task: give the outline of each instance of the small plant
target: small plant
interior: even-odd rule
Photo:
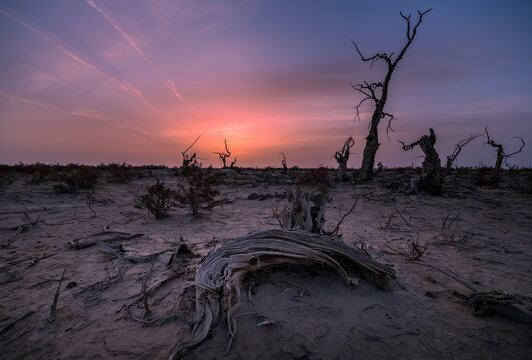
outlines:
[[[154,184],[147,188],[147,193],[138,197],[138,202],[136,205],[137,208],[145,208],[153,214],[157,220],[159,220],[167,216],[169,211],[176,205],[175,200],[176,195],[175,191],[165,186],[164,181],[158,181]]]
[[[186,180],[186,184],[178,184],[179,190],[175,197],[176,200],[183,205],[187,206],[191,211],[194,216],[198,215],[199,208],[204,204],[208,204],[212,203],[215,197],[220,194],[219,190],[213,188],[211,184],[216,180],[216,176],[207,173],[206,171],[199,167],[195,166],[190,166],[185,174]]]
[[[426,251],[428,247],[428,243],[421,244],[419,240],[419,233],[414,241],[411,237],[407,244],[407,249],[402,248],[398,249],[393,248],[389,245],[386,246],[389,250],[398,255],[404,256],[408,261],[417,261],[423,256]]]

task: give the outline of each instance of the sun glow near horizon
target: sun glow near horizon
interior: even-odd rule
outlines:
[[[291,7],[279,2],[233,3],[229,1],[183,2],[162,1],[155,3],[143,0],[136,2],[89,0],[78,2],[51,1],[46,3],[7,0],[1,5],[0,23],[3,67],[0,88],[0,163],[37,162],[123,162],[174,165],[180,161],[180,153],[201,135],[193,149],[207,166],[220,164],[215,152],[224,150],[224,138],[241,166],[279,166],[282,151],[292,166],[337,166],[332,156],[350,135],[356,140],[349,166],[358,167],[372,107],[364,107],[360,122],[354,120],[353,107],[361,100],[351,87],[355,82],[380,80],[383,68],[361,63],[350,42],[356,39],[367,52],[396,49],[404,40],[404,24],[397,12],[431,6],[414,0],[386,1],[386,11],[377,5],[340,2],[334,7],[318,2],[297,2]],[[387,110],[397,116],[388,142],[384,123],[380,129],[381,145],[377,157],[391,166],[417,162],[415,153],[401,151],[396,140],[417,139],[432,127],[436,130],[441,157],[452,150],[454,143],[470,133],[480,131],[486,126],[510,150],[513,136],[532,137],[532,96],[524,70],[532,60],[532,47],[526,37],[528,5],[520,13],[495,2],[484,2],[484,14],[467,12],[469,5],[454,0],[429,14],[404,62],[392,80]],[[464,152],[463,163],[475,164],[492,159],[479,143]],[[513,28],[506,27],[487,43],[473,28],[489,33],[492,26],[506,24],[505,15],[512,14]],[[362,31],[372,27],[372,17],[378,6],[384,26],[375,34]],[[528,146],[513,160],[531,167],[532,153]],[[483,45],[495,43],[498,51],[480,64],[476,60],[481,53],[494,50]],[[519,47],[521,56],[512,58],[512,66],[508,66],[508,58],[496,54]],[[451,15],[460,37],[444,31]]]

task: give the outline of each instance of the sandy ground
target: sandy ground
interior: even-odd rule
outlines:
[[[373,258],[394,268],[400,284],[387,293],[364,281],[357,287],[346,286],[338,274],[326,269],[292,265],[264,268],[244,281],[242,303],[238,311],[238,334],[228,354],[224,357],[228,336],[222,324],[217,325],[208,339],[185,355],[186,359],[498,359],[530,359],[532,352],[532,326],[500,315],[477,316],[463,298],[473,292],[451,277],[426,265],[452,271],[480,291],[498,290],[520,296],[525,306],[530,307],[532,292],[532,195],[504,184],[496,188],[473,186],[466,176],[448,184],[444,196],[406,195],[389,185],[395,178],[408,183],[408,176],[399,176],[396,170],[387,170],[370,184],[332,183],[328,194],[326,230],[331,230],[357,198],[359,204],[340,226],[344,242],[358,248],[363,246]],[[284,193],[288,186],[278,171],[272,175],[260,170],[225,173],[216,186],[229,203],[202,211],[201,217],[193,217],[185,207],[174,208],[166,219],[156,220],[145,211],[134,208],[135,196],[158,178],[173,186],[177,180],[170,170],[154,170],[152,175],[123,184],[106,182],[106,172],[94,189],[93,213],[86,203],[87,190],[72,194],[55,194],[52,182],[32,183],[30,175],[12,174],[0,192],[0,244],[10,241],[9,246],[0,248],[0,357],[7,359],[163,359],[190,333],[194,309],[191,291],[186,291],[203,257],[226,241],[254,231],[280,227],[272,211],[287,204],[287,200],[273,195]],[[103,244],[74,251],[68,241],[104,231],[106,227],[111,231],[142,233],[140,237],[122,242],[123,247],[143,255],[159,253],[152,262],[138,263],[113,256]],[[182,268],[167,268],[166,262],[181,240],[200,256],[185,259]],[[417,263],[409,262],[406,255],[397,254],[413,240],[429,246]],[[142,299],[136,302],[148,273],[147,288],[163,279],[171,278],[148,295],[150,314],[146,317]],[[55,319],[50,321],[51,306],[63,271],[64,275],[57,303]],[[19,226],[29,220],[36,222],[13,237]],[[251,193],[266,195],[265,199],[248,200]],[[317,186],[307,183],[303,188],[312,192]]]

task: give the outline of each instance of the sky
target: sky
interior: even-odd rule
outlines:
[[[333,155],[350,135],[355,139],[348,167],[359,168],[372,109],[370,104],[362,108],[360,120],[354,120],[354,107],[362,98],[351,86],[364,81],[383,81],[386,69],[384,63],[363,63],[354,50],[353,40],[367,56],[377,52],[398,53],[406,41],[406,24],[398,12],[409,13],[417,20],[417,10],[434,9],[424,17],[416,37],[392,78],[385,111],[394,114],[393,131],[386,137],[384,122],[381,126],[381,146],[375,159],[387,166],[421,165],[421,149],[403,152],[398,141],[413,142],[433,128],[438,138],[436,148],[443,163],[457,142],[488,127],[491,138],[504,145],[507,154],[520,147],[519,135],[528,143],[521,153],[508,160],[511,165],[532,167],[532,1],[509,0],[209,0],[0,0],[0,163],[114,163],[181,165],[181,153],[200,135],[193,148],[204,165],[221,165],[215,152],[224,151],[224,138],[240,166],[281,166],[281,152],[286,154],[288,167],[336,166]],[[480,137],[465,147],[457,161],[460,166],[494,165],[496,152]]]

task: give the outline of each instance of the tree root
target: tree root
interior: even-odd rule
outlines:
[[[373,260],[362,253],[333,237],[296,230],[266,230],[252,233],[228,243],[208,255],[196,273],[194,284],[196,288],[196,310],[192,338],[179,345],[170,355],[170,359],[179,358],[189,349],[200,344],[206,338],[217,321],[224,315],[229,334],[229,345],[234,341],[237,328],[235,312],[239,305],[241,293],[241,284],[248,273],[256,271],[265,266],[277,264],[301,264],[325,266],[337,270],[347,285],[357,285],[358,279],[351,279],[342,265],[358,269],[364,278],[371,281],[379,288],[388,289],[395,278],[394,270]]]

